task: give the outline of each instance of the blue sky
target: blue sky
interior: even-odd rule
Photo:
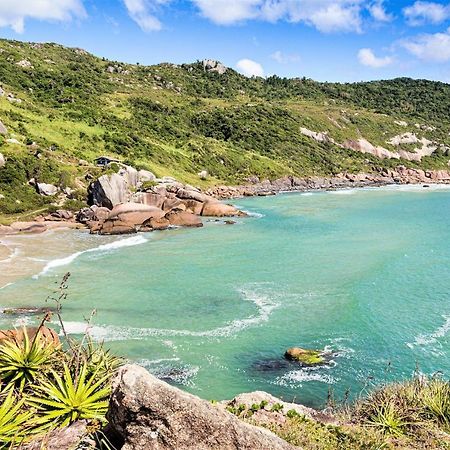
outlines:
[[[249,76],[256,75],[304,76],[323,81],[354,81],[391,78],[401,76],[432,79],[450,82],[450,3],[444,1],[389,0],[34,0],[0,0],[0,33],[2,37],[35,42],[56,42],[69,46],[83,48],[97,55],[120,61],[145,64],[164,62],[183,63],[205,58],[217,59]]]

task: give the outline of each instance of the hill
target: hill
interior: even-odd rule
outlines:
[[[238,184],[250,176],[274,178],[286,175],[302,176],[368,172],[380,167],[406,166],[427,169],[448,169],[450,137],[449,139],[450,84],[422,80],[402,79],[351,84],[319,83],[306,78],[290,79],[275,77],[250,79],[213,61],[176,65],[167,63],[151,66],[125,64],[96,57],[80,49],[66,48],[57,44],[38,44],[0,40],[0,120],[6,128],[0,138],[0,151],[7,161],[0,171],[0,215],[20,214],[47,208],[54,199],[39,195],[29,181],[55,184],[70,194],[65,207],[76,207],[85,201],[87,184],[102,171],[92,163],[97,156],[107,155],[162,176],[168,175],[195,185]],[[209,174],[208,180],[201,180],[197,174],[205,169]]]

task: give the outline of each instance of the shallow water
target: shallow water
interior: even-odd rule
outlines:
[[[92,236],[80,231],[57,232],[51,237],[33,237],[33,264],[12,284],[0,290],[0,305],[41,305],[65,271],[71,271],[70,296],[63,308],[69,332],[80,333],[86,328],[83,319],[96,307],[95,324],[90,331],[96,339],[108,341],[108,346],[205,398],[229,398],[242,391],[265,390],[282,397],[318,407],[325,402],[330,386],[341,396],[348,388],[354,396],[375,383],[411,376],[417,365],[423,373],[449,372],[450,287],[450,190],[418,187],[357,190],[285,195],[237,200],[237,205],[255,214],[231,226],[210,220],[203,229],[181,229],[117,238]],[[334,353],[326,367],[302,369],[284,361],[282,355],[289,346],[326,349]],[[15,256],[26,265],[26,251]],[[11,319],[2,318],[0,326],[11,325]]]

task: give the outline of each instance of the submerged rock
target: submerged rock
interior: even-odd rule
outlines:
[[[219,406],[215,406],[208,402],[169,385],[157,379],[143,368],[135,365],[128,365],[121,368],[114,383],[108,415],[109,429],[107,433],[117,447],[123,450],[151,449],[166,450],[209,450],[213,449],[232,450],[292,450],[294,447],[276,436],[268,430],[250,425],[242,421]]]
[[[289,360],[298,362],[304,365],[309,366],[324,364],[326,363],[326,359],[322,351],[317,350],[303,349],[298,347],[294,347],[288,349],[285,353],[285,358]]]

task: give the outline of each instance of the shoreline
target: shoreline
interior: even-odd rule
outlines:
[[[32,276],[41,271],[50,260],[67,257],[67,251],[59,251],[63,246],[64,250],[68,248],[74,252],[83,252],[92,248],[92,244],[98,242],[98,235],[88,234],[89,227],[74,222],[62,221],[56,226],[52,225],[45,231],[37,233],[27,233],[15,232],[11,234],[2,234],[0,229],[0,290],[19,281],[25,277]],[[287,187],[279,184],[280,189],[262,192],[255,191],[251,197],[263,197],[272,195],[315,193],[337,191],[345,191],[353,189],[361,190],[365,189],[376,190],[390,187],[394,189],[407,187],[433,191],[439,186],[445,189],[450,189],[450,180],[449,182],[421,183],[377,183],[357,182],[328,186],[319,186],[300,188],[281,189]],[[243,188],[231,187],[227,187],[229,193],[236,194],[232,197],[227,197],[229,200],[250,197],[250,195],[243,195]],[[73,229],[87,236],[92,236],[92,239],[82,238],[78,241],[73,239]],[[106,235],[102,238],[110,242],[114,242],[124,236],[116,235],[110,236]],[[226,216],[220,220],[227,220]],[[71,244],[76,247],[70,249]]]

